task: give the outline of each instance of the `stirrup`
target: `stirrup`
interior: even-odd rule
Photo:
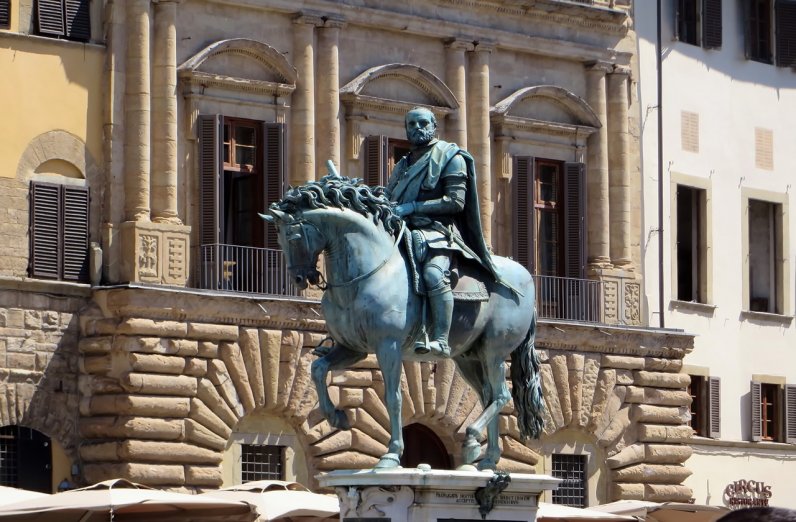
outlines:
[[[447,358],[450,357],[450,348],[448,344],[443,341],[441,342],[437,340],[430,341],[426,338],[425,342],[421,341],[417,341],[414,346],[414,352],[418,355],[424,355],[429,354],[435,357]]]

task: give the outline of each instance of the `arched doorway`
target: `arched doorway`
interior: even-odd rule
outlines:
[[[422,463],[430,465],[432,469],[452,469],[452,459],[444,445],[437,435],[429,428],[421,424],[415,423],[403,427],[403,438],[405,446],[404,452],[401,459],[401,466],[408,468],[413,468]]]
[[[0,427],[0,485],[14,487],[46,493],[52,493],[52,444],[49,437],[33,429],[15,425]]]

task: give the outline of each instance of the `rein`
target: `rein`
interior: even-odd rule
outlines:
[[[321,282],[317,285],[321,290],[325,290],[329,288],[339,288],[346,287],[363,280],[373,275],[386,265],[392,256],[392,252],[398,247],[406,229],[406,225],[402,222],[400,231],[393,245],[393,249],[380,264],[370,271],[364,274],[359,275],[348,281],[343,283],[332,283],[325,280],[321,274]]]

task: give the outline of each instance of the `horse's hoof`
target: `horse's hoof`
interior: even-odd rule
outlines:
[[[344,411],[340,410],[335,410],[333,417],[330,422],[333,427],[342,430],[350,430],[350,424],[346,415]]]
[[[481,446],[476,439],[472,438],[468,438],[463,446],[462,451],[462,462],[465,464],[473,464],[480,455],[481,451]]]
[[[400,467],[400,456],[396,453],[387,453],[381,457],[378,463],[376,464],[375,469],[387,469]]]
[[[482,471],[489,470],[496,471],[496,461],[489,459],[484,459],[479,462],[477,466],[478,470]]]
[[[470,464],[463,464],[456,468],[459,471],[475,472],[479,470],[474,465]]]

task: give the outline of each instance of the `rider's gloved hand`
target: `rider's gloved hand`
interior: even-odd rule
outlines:
[[[404,217],[414,213],[415,209],[414,202],[410,203],[406,203],[398,205],[394,208],[394,213],[400,217]]]

